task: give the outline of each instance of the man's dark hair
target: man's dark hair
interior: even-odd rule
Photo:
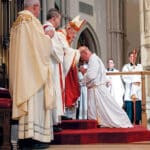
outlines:
[[[109,58],[107,61],[107,64],[110,60],[114,62],[114,59],[113,58]]]
[[[55,8],[53,8],[49,10],[47,14],[47,20],[52,19],[53,17],[57,17],[62,14]]]
[[[128,57],[130,57],[133,53],[131,50],[128,54]]]

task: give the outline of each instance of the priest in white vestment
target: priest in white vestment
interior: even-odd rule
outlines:
[[[96,54],[92,54],[90,50],[87,47],[83,46],[85,47],[81,47],[80,50],[81,59],[85,61],[88,61],[88,69],[84,71],[82,69],[82,71],[84,74],[83,82],[85,82],[87,86],[88,90],[88,119],[93,119],[97,120],[99,125],[104,127],[108,127],[125,128],[132,127],[132,125],[125,111],[121,108],[119,106],[109,92],[106,86],[106,80],[107,82],[106,75],[106,70],[101,60]]]
[[[121,108],[123,107],[123,102],[124,90],[124,86],[121,78],[120,75],[107,75],[108,80],[107,85],[109,91],[116,101]],[[114,61],[113,59],[109,59],[107,62],[107,72],[119,72],[115,67]]]
[[[52,44],[51,44],[49,36],[45,35],[43,27],[37,18],[39,14],[40,10],[40,4],[39,0],[24,0],[24,4],[25,10],[19,12],[18,16],[12,27],[11,31],[10,40],[10,50],[9,67],[10,65],[9,71],[10,91],[13,101],[12,118],[19,121],[19,139],[31,139],[45,143],[50,142],[53,138],[53,129],[52,127],[53,123],[51,119],[51,110],[55,107],[55,103],[53,99],[53,87],[52,83],[51,74],[52,69],[50,65],[50,57]]]
[[[57,31],[56,33],[56,27],[57,29],[60,25],[61,19],[61,15],[57,9],[52,8],[52,9],[49,10],[47,14],[47,20],[43,26],[44,29],[46,34],[48,34],[51,38],[52,41],[53,46],[51,58],[53,70],[53,75],[54,91],[55,95],[56,107],[52,112],[53,119],[54,123],[54,125],[59,125],[57,124],[61,123],[61,116],[65,115],[64,114],[64,108],[63,104],[64,98],[64,82],[63,65],[62,67],[64,57],[64,53],[63,46],[59,38],[58,33]],[[51,36],[51,32],[53,31],[55,33]],[[55,127],[54,130],[56,129]]]
[[[77,79],[75,78],[77,73],[76,70],[70,75],[74,75],[72,77],[73,80],[71,80],[73,84],[72,87],[71,89],[69,89],[70,92],[68,93],[68,90],[66,91],[65,78],[67,75],[70,69],[76,69],[76,65],[79,60],[80,56],[80,52],[72,48],[71,47],[70,45],[75,36],[75,35],[77,31],[73,28],[77,27],[75,23],[73,27],[71,26],[69,27],[67,26],[66,30],[59,30],[57,33],[55,29],[58,28],[58,24],[60,24],[60,13],[58,17],[57,15],[58,13],[59,12],[54,9],[50,9],[48,12],[47,17],[47,21],[44,25],[45,33],[52,34],[48,31],[54,31],[54,35],[52,38],[53,47],[54,47],[52,56],[52,60],[54,72],[54,76],[53,79],[55,88],[56,98],[56,108],[53,112],[53,117],[55,121],[55,124],[57,124],[57,122],[61,122],[59,118],[63,115],[64,111],[62,110],[65,109],[66,106],[65,95],[67,93],[69,96],[71,92],[71,95],[73,98],[69,104],[72,108],[72,105],[75,105],[72,102],[78,93],[79,89],[75,84],[76,84]],[[71,21],[72,23],[74,22],[72,21]],[[76,88],[72,89],[74,87]],[[69,38],[69,42],[68,40]]]

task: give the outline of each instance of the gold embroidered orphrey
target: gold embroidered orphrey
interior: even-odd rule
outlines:
[[[12,28],[15,28],[21,24],[25,22],[28,22],[32,20],[32,16],[27,14],[21,14],[23,15],[19,15],[15,22],[13,24]]]

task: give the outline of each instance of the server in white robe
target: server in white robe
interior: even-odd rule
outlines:
[[[124,90],[124,86],[121,78],[120,75],[107,75],[108,80],[107,84],[108,90],[109,90],[111,94],[122,109],[123,106],[123,102]],[[115,68],[114,60],[113,59],[109,59],[107,62],[107,72],[118,72],[120,71]]]
[[[123,75],[122,77],[125,84],[125,95],[124,99],[125,103],[125,109],[132,123],[135,122],[135,124],[139,124],[141,120],[141,88],[141,76],[139,75]],[[133,52],[130,52],[128,56],[129,56],[129,63],[124,65],[122,71],[125,72],[142,71],[143,69],[142,65],[140,64],[136,64]],[[135,105],[135,110],[134,109],[133,100],[134,100],[133,98],[137,99],[136,100]],[[135,112],[135,115],[134,113]]]
[[[85,82],[87,86],[88,90],[88,119],[93,119],[97,120],[99,125],[106,127],[126,128],[131,127],[132,127],[132,125],[125,111],[121,108],[119,106],[109,92],[106,86],[106,70],[101,60],[96,54],[92,54],[90,50],[86,47],[81,47],[80,50],[81,59],[85,61],[88,61],[88,68],[86,73],[86,71],[82,71],[84,74],[83,82]]]

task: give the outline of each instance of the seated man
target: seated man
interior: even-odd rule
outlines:
[[[88,92],[88,119],[93,119],[97,120],[97,121],[100,126],[109,127],[125,128],[132,127],[132,125],[128,117],[122,108],[121,109],[117,103],[116,103],[114,99],[109,92],[106,86],[106,80],[107,82],[106,75],[106,70],[101,60],[96,54],[92,54],[92,52],[86,47],[84,46],[79,49],[80,51],[81,59],[85,61],[88,61],[88,68],[86,72],[86,70],[82,70],[82,72],[84,75],[83,82],[87,84],[86,85],[88,89],[87,94]]]

